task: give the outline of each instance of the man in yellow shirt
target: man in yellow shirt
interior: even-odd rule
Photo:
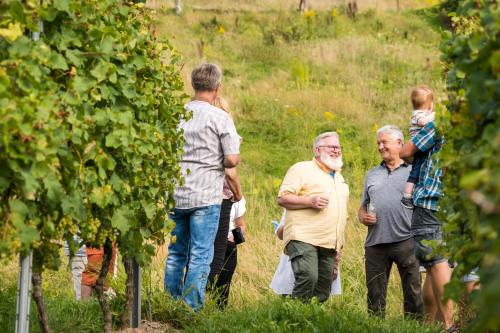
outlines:
[[[314,144],[314,160],[296,163],[289,169],[282,183],[278,196],[278,204],[286,209],[285,228],[284,234],[285,244],[285,253],[289,255],[295,280],[292,296],[307,301],[316,296],[321,302],[328,300],[332,281],[332,274],[336,253],[341,250],[344,242],[344,233],[347,216],[347,202],[349,194],[349,189],[340,172],[342,165],[342,154],[338,134],[334,132],[325,132],[316,138]]]

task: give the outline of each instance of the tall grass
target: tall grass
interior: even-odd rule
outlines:
[[[409,90],[417,84],[428,84],[440,95],[443,90],[438,54],[439,30],[428,23],[429,12],[416,11],[388,12],[372,9],[363,11],[354,21],[317,1],[319,10],[309,17],[293,12],[284,12],[282,7],[292,3],[271,0],[268,5],[278,8],[276,12],[208,12],[189,9],[202,2],[190,1],[182,17],[159,11],[158,24],[160,32],[170,37],[174,46],[183,56],[183,72],[189,93],[189,71],[204,60],[219,63],[224,70],[223,95],[229,100],[239,133],[243,138],[240,174],[248,206],[246,243],[239,247],[238,267],[233,282],[227,315],[216,312],[211,304],[198,315],[193,314],[180,303],[173,302],[163,292],[163,274],[166,249],[161,247],[153,263],[143,270],[143,309],[146,316],[151,308],[152,320],[168,322],[174,327],[197,331],[224,331],[225,324],[234,331],[286,331],[324,331],[331,330],[350,332],[386,331],[390,332],[433,331],[432,327],[422,327],[411,321],[402,321],[402,292],[397,272],[393,272],[389,283],[387,312],[388,322],[367,317],[363,246],[366,230],[356,219],[364,176],[367,170],[379,163],[375,133],[380,126],[390,123],[406,128],[410,113]],[[345,165],[343,174],[350,187],[349,215],[341,267],[343,294],[324,305],[306,305],[273,297],[268,285],[273,275],[283,244],[274,236],[270,220],[280,218],[281,210],[275,203],[278,187],[287,169],[296,162],[312,158],[312,141],[317,134],[335,129],[340,135]],[[46,272],[44,284],[51,324],[57,332],[99,332],[102,316],[96,302],[76,303],[72,301],[69,272],[63,268],[58,272]],[[0,328],[12,331],[15,315],[16,261],[0,268]],[[124,276],[122,271],[114,287],[119,293],[112,306],[117,310],[123,303]],[[239,1],[233,2],[254,8],[265,1]],[[426,1],[407,1],[407,5],[420,7]],[[33,311],[32,328],[36,332],[36,319]],[[218,6],[231,5],[224,0]]]
[[[353,332],[360,333],[383,332],[419,332],[424,333],[437,332],[435,327],[426,327],[412,320],[402,321],[395,319],[383,320],[376,318],[371,318],[366,314],[360,314],[356,308],[349,305],[334,303],[330,303],[322,305],[317,303],[305,304],[289,299],[285,300],[269,297],[261,301],[255,302],[250,305],[246,305],[240,310],[231,309],[224,313],[216,313],[207,318],[200,319],[199,324],[188,327],[187,332],[316,332]]]
[[[184,6],[188,8],[205,9],[232,10],[258,11],[293,10],[297,10],[299,4],[299,0],[183,0]],[[379,10],[396,10],[397,6],[396,0],[356,0],[360,9],[376,8]],[[333,6],[346,5],[349,0],[309,0],[309,7],[318,10],[329,10]],[[427,6],[436,4],[439,0],[400,0],[400,8],[421,8]],[[149,5],[155,7],[164,6],[168,8],[174,8],[174,1],[154,0],[148,0]]]

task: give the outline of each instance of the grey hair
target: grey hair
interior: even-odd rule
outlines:
[[[191,74],[191,82],[192,86],[195,91],[214,91],[220,86],[222,79],[222,72],[219,66],[209,63],[204,63],[198,67],[193,70]]]
[[[314,149],[318,147],[320,142],[324,139],[328,137],[336,137],[340,141],[338,133],[334,132],[325,132],[320,134],[314,139],[313,149]]]
[[[403,133],[400,128],[394,125],[386,125],[377,130],[377,137],[378,137],[382,134],[389,134],[391,135],[393,139],[397,140],[399,139],[403,144],[404,142],[404,137]]]

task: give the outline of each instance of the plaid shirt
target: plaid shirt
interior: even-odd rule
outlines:
[[[413,194],[413,201],[416,206],[428,209],[435,211],[439,210],[438,202],[442,194],[442,184],[441,180],[442,174],[442,170],[437,167],[438,161],[432,157],[439,151],[443,143],[443,137],[437,136],[434,123],[430,122],[421,129],[418,132],[412,139],[412,141],[420,152],[427,153],[423,162],[420,170],[418,182],[415,187]]]

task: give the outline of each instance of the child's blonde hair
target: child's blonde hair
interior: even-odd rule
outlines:
[[[423,85],[413,89],[411,93],[411,99],[414,110],[419,110],[423,108],[423,107],[427,107],[430,108],[432,104],[434,99],[434,95],[432,91],[429,87]]]
[[[217,107],[230,114],[229,104],[228,103],[225,99],[219,96],[217,96],[213,103],[213,105]]]

